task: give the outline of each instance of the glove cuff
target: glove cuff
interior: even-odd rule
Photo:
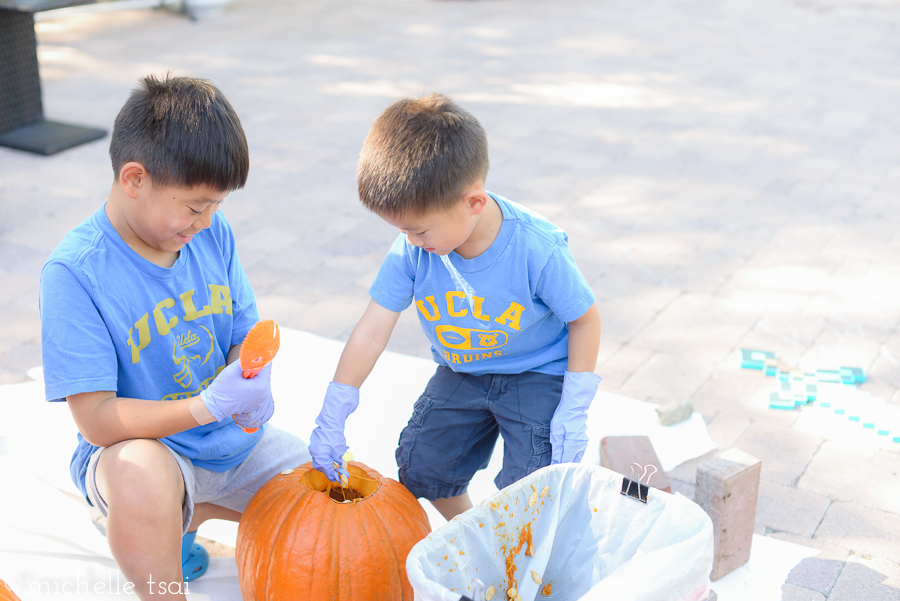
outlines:
[[[356,410],[359,404],[359,396],[360,392],[357,387],[332,381],[329,384],[326,396],[335,400],[337,412],[340,414],[339,418],[345,420],[352,413]]]
[[[199,396],[204,405],[216,422],[223,420],[222,419],[226,416],[221,413],[213,400],[209,396],[207,389],[205,389],[200,392]]]
[[[593,372],[573,372],[565,371],[564,378],[562,396],[560,407],[587,409],[593,400],[600,382],[602,378]]]

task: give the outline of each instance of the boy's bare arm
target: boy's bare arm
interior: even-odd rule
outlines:
[[[601,319],[594,303],[581,317],[569,323],[568,360],[568,371],[573,373],[584,372],[593,372],[597,361],[601,332]]]
[[[194,427],[198,425],[190,410],[190,405],[197,397],[174,401],[161,402],[121,397],[117,397],[114,391],[98,391],[67,396],[68,404],[80,432],[87,442],[96,446],[107,447],[122,441],[132,439],[159,439]]]
[[[354,329],[343,351],[333,379],[336,382],[353,386],[359,388],[368,376],[387,344],[399,317],[400,313],[384,308],[375,301],[371,300],[360,320]]]
[[[114,391],[98,391],[67,396],[67,403],[79,430],[86,441],[95,446],[107,447],[125,440],[136,439],[160,439],[198,426],[197,406],[201,407],[200,412],[210,416],[202,422],[209,423],[215,420],[205,408],[199,396],[173,401],[162,402],[122,397],[118,397]],[[229,351],[226,361],[228,365],[239,358],[239,345],[234,345]],[[191,405],[196,403],[195,408],[191,411]]]

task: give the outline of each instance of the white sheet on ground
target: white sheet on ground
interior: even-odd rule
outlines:
[[[89,521],[85,508],[69,478],[68,461],[74,446],[76,427],[65,405],[44,403],[43,386],[39,381],[0,387],[0,480],[4,483],[0,506],[0,579],[10,582],[23,600],[63,594],[62,587],[84,599],[135,598],[123,592],[125,581],[112,560],[104,537]],[[351,451],[359,459],[389,477],[396,478],[394,448],[416,400],[436,368],[431,360],[385,352],[362,389],[360,408],[348,420],[346,432]],[[273,368],[273,387],[277,405],[272,423],[307,440],[344,343],[282,327],[282,347]],[[599,440],[606,435],[649,435],[664,469],[669,469],[715,448],[700,414],[673,427],[659,426],[653,404],[603,392],[602,382],[588,422],[591,443],[584,461],[599,464]],[[234,561],[230,558],[213,558],[209,574],[189,585],[192,598],[239,599]],[[500,468],[502,453],[496,451],[489,467],[476,475],[469,488],[473,501],[478,502],[497,491],[492,480]],[[237,526],[216,520],[202,526],[199,534],[233,546]],[[759,579],[761,570],[782,582],[793,564],[775,574],[770,567],[755,568],[751,580]],[[428,503],[424,504],[434,529],[446,522]],[[766,539],[769,545],[788,544]]]

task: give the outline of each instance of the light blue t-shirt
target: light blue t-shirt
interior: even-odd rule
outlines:
[[[594,294],[577,267],[569,251],[566,233],[542,217],[502,197],[491,194],[503,212],[503,222],[496,239],[484,253],[468,261],[454,252],[447,254],[452,270],[445,263],[445,259],[408,243],[402,233],[395,241],[369,291],[372,298],[386,309],[399,312],[415,301],[421,325],[431,343],[434,360],[456,371],[480,375],[489,373],[510,374],[531,371],[558,375],[565,374],[568,360],[568,323],[582,316],[594,302]]]
[[[114,230],[103,207],[66,235],[47,260],[41,272],[40,299],[43,362],[46,398],[51,401],[64,401],[69,394],[113,390],[121,397],[164,401],[193,397],[207,386],[224,366],[230,346],[238,344],[258,319],[255,297],[239,261],[231,228],[220,211],[213,215],[211,226],[192,237],[170,269],[155,265],[135,253]],[[243,432],[230,418],[166,437],[161,441],[202,468],[220,472],[235,466],[249,455],[264,429],[252,435]],[[84,494],[87,463],[95,449],[78,433],[78,444],[70,465],[72,478]]]

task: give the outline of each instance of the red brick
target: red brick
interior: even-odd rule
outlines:
[[[653,465],[658,470],[650,477],[650,486],[666,492],[672,492],[668,477],[662,469],[660,462],[647,436],[609,436],[603,438],[600,443],[601,466],[612,470],[629,478],[633,478],[632,464],[637,463],[642,466]]]
[[[737,449],[733,448],[699,466],[696,477],[695,500],[707,513],[713,521],[715,550],[711,580],[715,581],[749,561],[757,504],[761,467],[761,461]]]

